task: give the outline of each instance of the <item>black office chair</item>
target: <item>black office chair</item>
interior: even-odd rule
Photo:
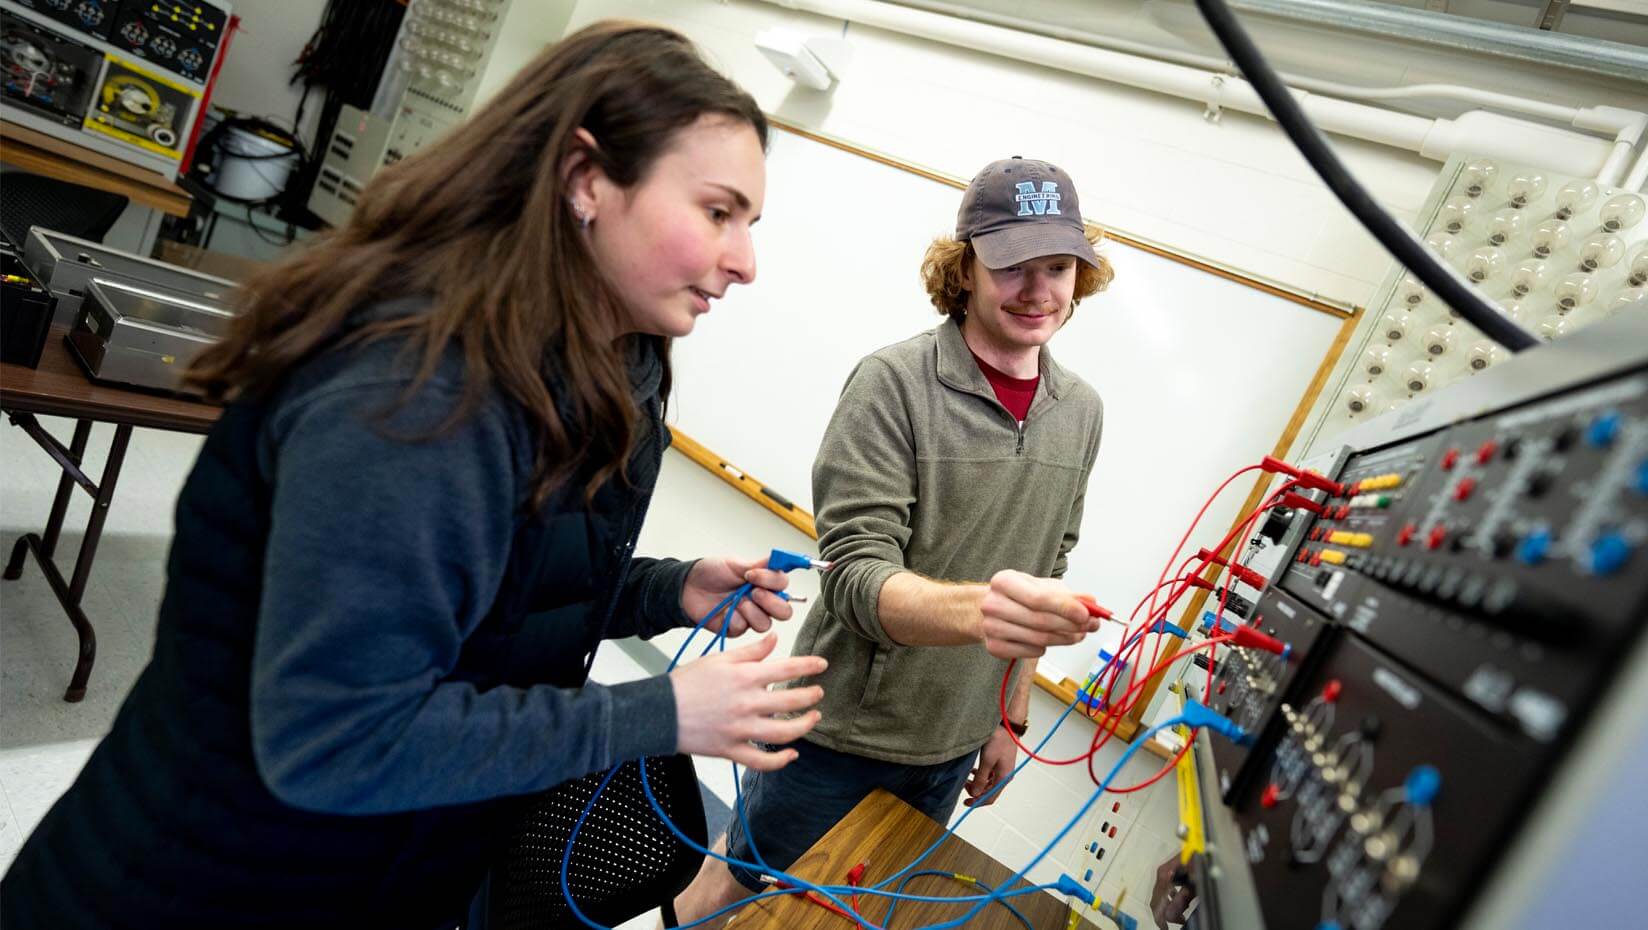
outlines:
[[[7,171],[0,179],[0,228],[7,239],[20,246],[27,240],[29,229],[35,226],[100,243],[128,205],[127,197],[25,172]]]
[[[703,857],[679,841],[659,820],[642,791],[639,762],[625,763],[602,793],[580,830],[568,870],[568,886],[582,913],[602,925],[615,926],[656,907],[662,908],[665,927],[677,926],[671,903],[697,873]],[[527,818],[489,878],[486,930],[540,930],[581,927],[561,891],[560,870],[568,836],[606,773],[597,773],[554,789]],[[701,846],[706,845],[706,828],[698,781],[690,756],[646,758],[648,782],[660,805],[679,828]]]

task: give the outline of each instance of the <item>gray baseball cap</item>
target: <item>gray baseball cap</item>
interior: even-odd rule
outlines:
[[[1016,156],[991,163],[971,179],[957,216],[956,239],[971,242],[986,268],[999,269],[1049,255],[1070,254],[1097,268],[1097,257],[1086,237],[1075,186],[1066,172],[1047,162]]]

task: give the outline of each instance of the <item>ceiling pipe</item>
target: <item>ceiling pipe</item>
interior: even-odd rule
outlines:
[[[1641,84],[1648,83],[1648,49],[1632,45],[1381,3],[1353,2],[1349,0],[1230,0],[1230,7],[1239,12],[1307,23],[1313,26],[1354,31],[1602,75]]]
[[[1227,73],[1184,66],[892,4],[878,0],[762,0],[772,5],[855,23],[1139,88],[1198,101],[1213,110],[1225,108],[1270,118],[1269,111],[1245,80]],[[1578,176],[1596,177],[1610,166],[1617,142],[1478,110],[1470,111],[1455,119],[1432,119],[1296,90],[1300,105],[1321,130],[1398,148],[1440,161],[1457,152],[1529,164]],[[1592,108],[1591,122],[1601,124],[1612,115],[1607,108]]]

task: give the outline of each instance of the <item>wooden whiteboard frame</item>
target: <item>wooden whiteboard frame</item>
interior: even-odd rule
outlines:
[[[1273,455],[1283,457],[1293,444],[1355,331],[1363,310],[1357,306],[1341,304],[1211,262],[1192,255],[1084,220],[1113,241],[1275,296],[1308,309],[1341,319],[1341,326],[1275,446]],[[816,525],[812,513],[773,495],[763,484],[672,425],[673,446],[684,455],[816,541]],[[770,124],[789,133],[963,191],[968,181],[814,131],[767,113]],[[1140,721],[1156,692],[1161,676],[1147,684],[1134,708],[1119,724],[1114,735],[1129,743],[1142,727]],[[1035,685],[1066,704],[1074,703],[1079,683],[1067,677],[1056,683],[1037,672]],[[1246,513],[1260,500],[1271,482],[1268,475],[1258,479],[1238,513]],[[1189,623],[1205,603],[1206,592],[1198,590],[1180,622]],[[1209,566],[1203,573],[1211,582],[1219,576],[1218,566]],[[1153,745],[1146,749],[1165,757],[1171,754]]]

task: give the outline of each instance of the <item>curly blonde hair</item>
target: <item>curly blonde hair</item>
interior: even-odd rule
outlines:
[[[964,284],[966,270],[971,268],[976,254],[970,242],[957,240],[949,236],[940,236],[929,246],[922,262],[920,272],[929,298],[938,312],[959,320],[965,315],[969,294]],[[1086,298],[1107,288],[1114,276],[1113,268],[1105,256],[1099,254],[1097,267],[1078,261],[1076,280],[1073,292],[1072,308]],[[1096,246],[1102,239],[1102,230],[1087,225],[1085,232],[1087,239]]]

